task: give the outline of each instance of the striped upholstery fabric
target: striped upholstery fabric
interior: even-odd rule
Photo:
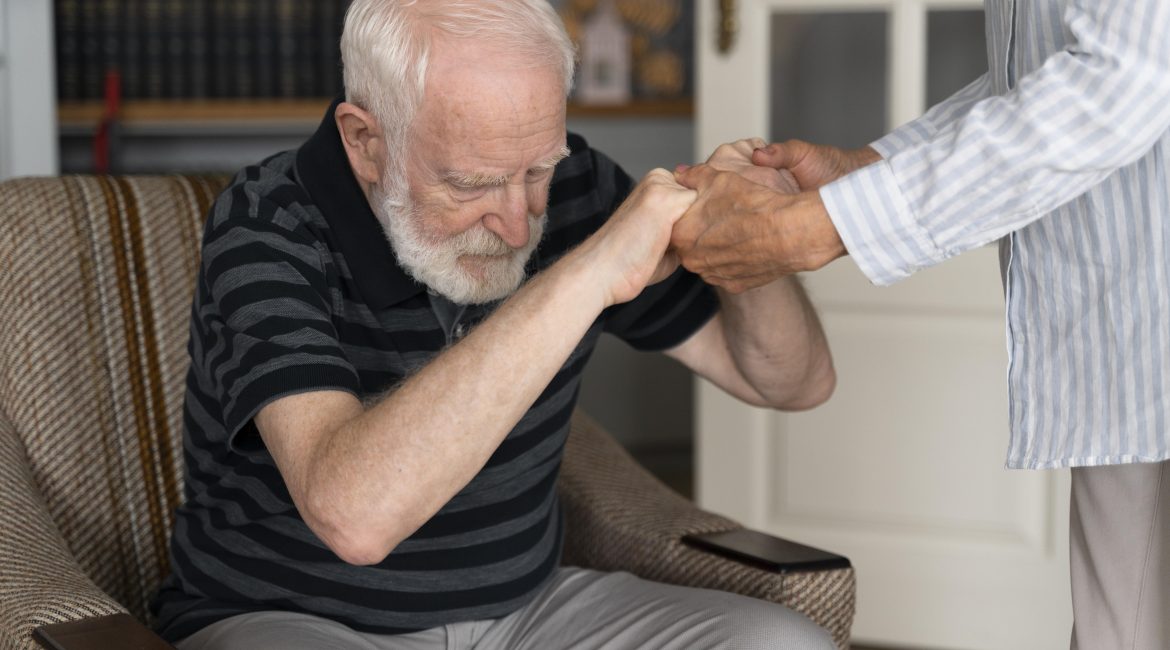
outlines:
[[[203,217],[225,178],[154,177],[150,178],[68,177],[9,181],[0,186],[0,411],[4,430],[3,496],[28,493],[10,488],[9,480],[30,480],[53,522],[24,520],[35,513],[35,502],[20,504],[29,510],[0,516],[0,611],[6,631],[73,615],[116,611],[114,602],[55,600],[56,595],[21,591],[20,579],[7,574],[27,561],[49,572],[54,561],[69,560],[99,589],[141,620],[146,617],[148,596],[167,569],[167,534],[180,494],[181,387],[186,367],[187,322]],[[12,476],[19,454],[26,454],[26,476]],[[39,544],[56,541],[54,553],[42,558]],[[61,611],[38,611],[40,607],[59,607]]]
[[[685,546],[679,541],[684,534],[722,531],[743,528],[738,523],[696,508],[694,504],[671,491],[643,468],[611,437],[580,411],[573,421],[558,486],[567,523],[564,563],[606,570],[624,570],[648,579],[674,584],[722,590],[784,604],[826,628],[841,647],[847,647],[855,608],[855,577],[853,568],[780,575]]]
[[[0,650],[36,647],[29,634],[36,626],[125,610],[145,622],[150,594],[167,570],[167,542],[173,510],[181,496],[181,406],[191,288],[195,278],[200,232],[207,208],[228,177],[162,176],[158,177],[75,177],[20,179],[0,183]],[[567,518],[567,561],[603,569],[625,569],[648,578],[733,591],[787,604],[828,628],[845,648],[854,611],[853,570],[821,572],[783,577],[688,549],[677,541],[682,533],[736,528],[734,522],[697,510],[640,469],[611,438],[585,417],[576,416],[560,482]]]

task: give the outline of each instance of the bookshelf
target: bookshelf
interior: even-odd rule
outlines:
[[[52,2],[55,18],[53,27],[58,107],[56,115],[63,136],[80,136],[95,132],[103,117],[103,99],[116,98],[118,137],[175,133],[206,134],[241,134],[252,128],[264,133],[305,133],[318,122],[329,99],[341,89],[341,64],[338,44],[348,0],[40,0]],[[682,74],[675,85],[662,85],[663,74],[639,76],[628,102],[610,106],[569,104],[569,120],[690,119],[693,114],[688,70],[693,28],[689,13],[680,5],[624,0],[618,3],[634,37],[630,44],[635,63],[657,61],[664,56],[676,65],[666,67]],[[575,38],[592,12],[579,3],[551,0]]]

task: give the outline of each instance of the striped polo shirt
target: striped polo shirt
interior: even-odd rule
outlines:
[[[682,270],[628,302],[601,313],[551,382],[477,475],[430,520],[376,566],[352,566],[340,560],[304,524],[252,420],[263,406],[282,396],[313,390],[346,390],[361,399],[372,399],[433,359],[450,341],[491,314],[495,304],[457,308],[438,299],[404,273],[350,170],[333,119],[334,104],[315,133],[299,150],[278,154],[240,172],[213,205],[204,233],[202,262],[192,311],[185,415],[185,503],[178,509],[171,547],[172,571],[153,603],[159,631],[167,640],[179,640],[218,620],[242,613],[269,610],[302,612],[333,619],[363,632],[397,634],[455,622],[505,616],[530,600],[558,566],[563,532],[555,485],[582,371],[601,333],[609,331],[641,350],[662,350],[685,341],[718,310],[717,297],[696,277]],[[558,165],[550,190],[547,233],[528,266],[537,274],[599,228],[632,189],[633,182],[616,164],[570,133],[570,156]]]

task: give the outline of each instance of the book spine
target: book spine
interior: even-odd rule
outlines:
[[[100,34],[103,87],[105,82],[105,75],[110,72],[117,72],[121,77],[122,43],[121,5],[123,0],[101,0],[101,11]],[[119,81],[118,93],[123,94],[121,83]]]
[[[137,0],[141,2],[142,16],[142,62],[141,69],[143,74],[142,97],[156,99],[164,97],[166,90],[164,82],[166,66],[166,45],[165,25],[161,0]]]
[[[192,99],[204,99],[210,96],[209,59],[209,40],[208,23],[209,9],[207,3],[191,0],[186,0],[185,7],[187,30],[187,63],[188,87],[185,96]]]
[[[318,21],[320,17],[321,6],[326,3],[301,1],[296,3],[297,8],[295,16],[296,80],[297,96],[310,98],[324,96],[318,89],[322,57],[329,54],[321,46],[321,42],[316,33]]]
[[[100,100],[103,93],[103,81],[105,69],[101,41],[101,3],[94,0],[85,0],[79,3],[81,7],[80,21],[82,74],[80,98],[84,100]]]
[[[276,42],[277,21],[275,13],[275,0],[254,0],[253,4],[255,13],[254,50],[254,60],[256,80],[255,97],[271,98],[276,96],[277,79]]]
[[[185,0],[163,0],[164,44],[165,96],[169,98],[181,98],[186,95],[188,83],[187,76],[187,43],[188,27],[185,23]]]
[[[123,97],[130,99],[141,99],[144,95],[143,50],[143,38],[141,21],[142,9],[141,3],[134,0],[122,0],[120,13],[121,29],[121,53],[119,58],[122,81]]]
[[[57,0],[55,7],[56,22],[55,27],[57,67],[58,99],[63,102],[77,101],[82,99],[82,66],[80,36],[80,2],[76,0]]]
[[[294,0],[276,0],[276,9],[275,22],[278,96],[288,98],[299,96],[297,84],[298,76],[297,71],[301,63],[298,53],[299,47],[304,43],[297,43],[297,16],[303,11],[307,10],[307,3]]]
[[[213,97],[222,98],[231,97],[234,89],[233,72],[234,48],[231,23],[232,15],[230,0],[211,0],[209,9],[210,43],[210,61],[211,71],[210,91]]]
[[[234,81],[231,94],[234,98],[247,98],[254,97],[256,93],[255,67],[256,59],[253,44],[255,29],[255,20],[254,3],[238,0],[231,4],[232,16],[230,22],[232,33],[232,69]]]
[[[345,10],[348,6],[348,0],[324,0],[319,4],[322,12],[318,22],[320,50],[318,57],[318,64],[320,72],[320,78],[317,90],[314,95],[324,97],[333,97],[341,93],[343,88],[340,48],[340,40]]]

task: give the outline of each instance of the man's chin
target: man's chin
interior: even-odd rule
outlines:
[[[520,282],[512,283],[507,286],[494,286],[484,283],[474,282],[476,283],[467,283],[459,287],[444,287],[432,286],[428,287],[448,300],[457,304],[473,305],[490,303],[502,300],[512,295],[520,286]]]
[[[457,263],[459,267],[458,278],[447,277],[442,280],[429,283],[429,288],[455,303],[462,304],[481,304],[501,300],[515,293],[525,278],[522,265],[517,267],[514,253],[499,256],[471,255],[461,256]]]

